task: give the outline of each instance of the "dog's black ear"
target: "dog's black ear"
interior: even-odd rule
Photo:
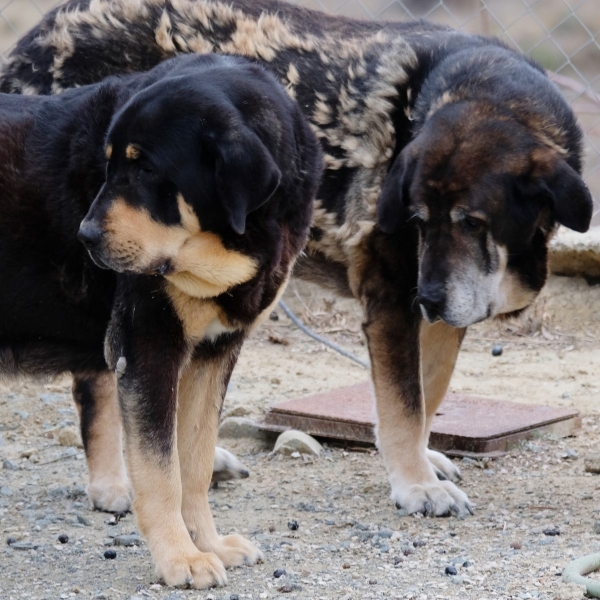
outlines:
[[[231,227],[237,234],[244,234],[247,215],[261,206],[271,197],[278,187],[281,179],[281,173],[270,153],[257,135],[245,126],[226,133],[217,143],[217,154],[215,171],[218,194],[227,215]]]
[[[546,180],[546,185],[553,202],[556,219],[561,225],[578,232],[586,232],[589,228],[593,210],[593,201],[589,190],[580,176],[566,161],[559,159],[555,166],[552,176]]]
[[[411,155],[407,147],[396,158],[385,179],[377,207],[377,221],[380,229],[387,234],[394,234],[407,220],[407,207],[409,203],[409,189],[416,167],[416,161]]]

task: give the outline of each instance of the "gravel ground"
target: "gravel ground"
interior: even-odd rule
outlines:
[[[85,496],[85,460],[74,430],[77,415],[70,401],[68,378],[44,384],[30,381],[0,385],[0,578],[0,599],[104,598],[141,600],[147,598],[234,600],[244,598],[355,600],[372,598],[581,600],[583,592],[560,584],[560,572],[572,558],[600,550],[600,478],[584,471],[584,463],[599,449],[600,417],[596,405],[600,351],[597,311],[600,306],[600,289],[575,280],[556,280],[529,316],[514,325],[480,325],[469,334],[451,389],[519,401],[576,406],[584,413],[583,429],[577,437],[562,440],[547,438],[530,441],[493,461],[458,460],[464,479],[462,486],[476,505],[476,515],[465,520],[405,517],[392,506],[381,456],[372,448],[328,446],[319,458],[272,456],[272,443],[257,439],[226,439],[220,443],[237,454],[251,471],[250,479],[223,484],[210,495],[217,526],[222,533],[238,531],[252,538],[264,552],[264,562],[254,567],[230,570],[228,587],[203,592],[166,589],[155,579],[147,546],[137,536],[134,518],[129,514],[116,523],[112,515],[91,511]],[[259,330],[245,348],[228,395],[226,414],[260,417],[269,404],[282,399],[365,380],[366,371],[301,336],[282,316]],[[310,287],[292,285],[286,298],[310,325],[364,357],[367,352],[360,338],[358,313],[352,304],[334,300]],[[503,357],[493,358],[489,350],[494,343],[504,344]],[[107,549],[117,551],[114,559],[103,558]]]

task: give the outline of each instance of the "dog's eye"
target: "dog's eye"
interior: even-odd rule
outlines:
[[[483,220],[470,216],[465,216],[464,222],[468,230],[473,231],[479,231],[484,228],[485,224]]]

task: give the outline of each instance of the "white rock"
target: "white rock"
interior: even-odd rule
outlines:
[[[289,430],[282,433],[277,439],[273,452],[287,455],[291,455],[295,452],[316,456],[320,455],[322,448],[321,444],[315,439],[306,433],[296,430]]]

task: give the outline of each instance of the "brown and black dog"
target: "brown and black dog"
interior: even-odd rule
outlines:
[[[267,70],[240,57],[188,55],[164,62],[149,72],[117,78],[45,98],[0,94],[0,376],[74,374],[73,394],[80,413],[83,438],[91,469],[91,492],[129,503],[129,491],[123,463],[117,392],[124,429],[125,453],[133,489],[136,520],[146,539],[160,575],[169,585],[203,587],[226,583],[225,567],[256,562],[261,552],[241,535],[218,536],[207,501],[222,398],[245,336],[269,312],[283,290],[297,256],[306,243],[321,170],[319,145],[297,105]]]
[[[388,471],[394,501],[410,513],[465,514],[472,510],[466,495],[452,482],[460,473],[443,455],[427,449],[431,419],[444,398],[466,327],[483,319],[516,314],[531,303],[546,281],[548,240],[559,223],[579,232],[588,229],[593,201],[581,178],[581,134],[571,110],[540,67],[496,40],[471,35],[425,22],[365,22],[330,16],[272,0],[72,0],[55,10],[17,44],[0,73],[0,90],[29,94],[51,94],[112,75],[146,68],[179,53],[199,52],[238,53],[262,61],[296,98],[322,144],[326,169],[315,207],[315,215],[306,257],[298,263],[295,274],[334,288],[359,300],[364,310],[364,331],[368,340],[378,413],[378,443]]]

